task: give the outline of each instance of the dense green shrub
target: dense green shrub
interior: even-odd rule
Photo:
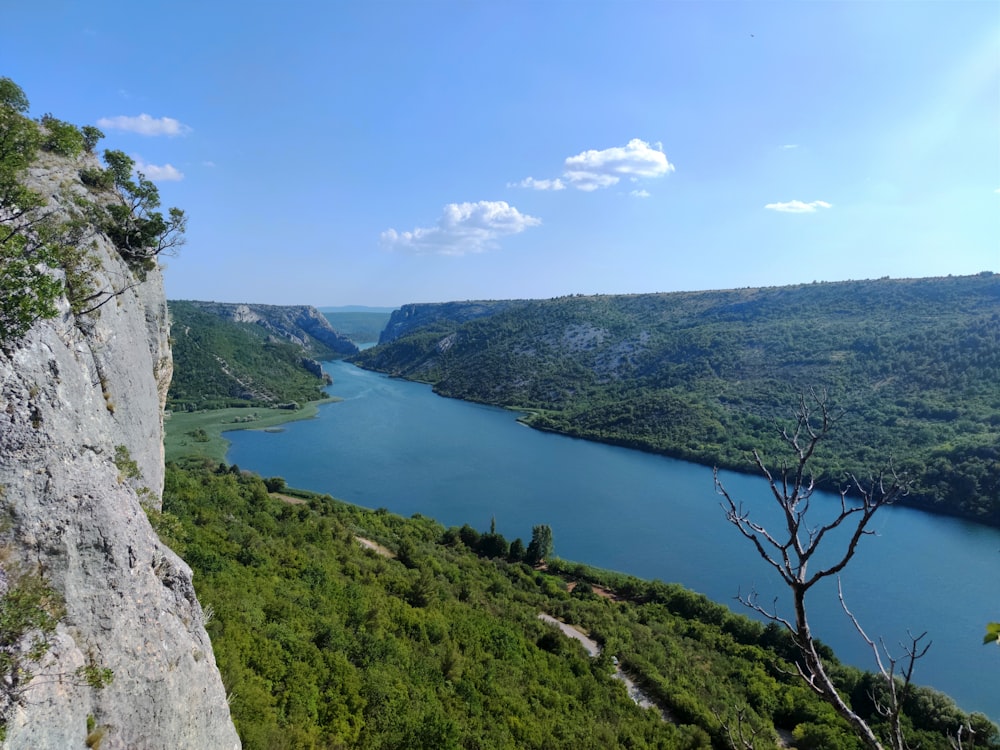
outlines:
[[[40,146],[45,150],[67,157],[77,157],[83,152],[87,141],[79,128],[72,124],[58,119],[50,114],[44,114],[41,119],[43,133]]]

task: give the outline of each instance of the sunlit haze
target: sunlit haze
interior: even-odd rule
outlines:
[[[867,278],[961,275],[1000,270],[1000,8],[996,2],[421,2],[71,2],[6,6],[0,72],[25,89],[35,118],[47,112],[80,125],[97,124],[107,135],[101,146],[125,150],[158,185],[166,206],[180,205],[189,215],[188,241],[178,257],[167,259],[167,293],[173,299],[394,306],[407,302],[711,289]]]

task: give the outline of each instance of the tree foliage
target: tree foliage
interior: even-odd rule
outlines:
[[[638,579],[549,558],[547,571],[489,556],[481,541],[497,533],[467,527],[447,529],[424,517],[405,519],[384,511],[369,511],[322,496],[285,489],[303,502],[294,505],[268,495],[264,480],[224,465],[213,469],[168,467],[162,514],[152,514],[159,532],[193,566],[199,599],[213,613],[207,625],[244,748],[501,748],[725,748],[723,723],[735,705],[756,732],[758,750],[777,746],[776,728],[857,748],[848,725],[790,674],[795,650],[790,638],[676,585]],[[919,712],[907,715],[924,750],[946,750],[953,718],[968,719],[946,696],[916,687],[925,705],[940,706],[926,723]],[[597,660],[537,618],[544,611],[589,633],[604,649]],[[636,706],[612,675],[614,657],[673,720]],[[828,656],[838,684],[864,698],[865,676]],[[568,579],[615,591],[617,599],[569,594]],[[982,747],[997,747],[995,730],[980,716]],[[395,560],[361,546],[358,535],[397,552]]]
[[[48,197],[27,186],[27,170],[39,157],[39,151],[49,152],[57,160],[77,160],[84,151],[91,152],[103,134],[91,125],[82,129],[46,113],[37,123],[27,117],[29,102],[23,91],[9,78],[0,78],[0,345],[7,345],[23,336],[37,320],[56,316],[59,299],[65,296],[72,312],[79,316],[92,312],[135,284],[127,281],[117,288],[97,288],[90,246],[96,232],[106,231],[140,280],[155,265],[158,254],[181,245],[185,224],[184,213],[171,208],[167,219],[154,210],[160,203],[156,186],[141,176],[135,182],[128,173],[134,165],[125,155],[115,151],[107,171],[91,165],[78,170],[84,185],[111,193],[90,201],[82,192],[65,186],[51,206]]]
[[[52,152],[62,156],[73,158],[79,156],[84,150],[87,141],[79,128],[72,124],[58,119],[50,114],[44,114],[41,119],[42,131],[41,146],[44,150]]]
[[[141,270],[152,270],[159,255],[173,252],[184,244],[184,234],[186,230],[186,217],[182,209],[169,207],[166,218],[159,210],[160,200],[158,187],[142,173],[135,171],[135,162],[121,150],[105,150],[104,157],[115,199],[102,207],[103,218],[102,227],[124,258]]]
[[[314,401],[323,397],[324,378],[305,365],[305,360],[317,356],[331,358],[338,355],[326,349],[315,351],[287,341],[277,340],[266,328],[250,323],[238,323],[215,314],[200,304],[187,301],[170,301],[168,305],[172,322],[174,373],[168,394],[168,404],[174,410],[190,410],[236,406],[252,406]]]
[[[59,264],[58,247],[39,238],[38,233],[44,218],[40,211],[45,204],[44,197],[24,185],[24,173],[35,158],[42,139],[37,125],[26,116],[28,101],[22,90],[8,78],[0,78],[0,345],[21,337],[35,321],[56,315],[56,303],[62,292],[62,284],[47,270]]]
[[[531,565],[535,565],[540,563],[552,556],[554,549],[553,534],[550,526],[543,524],[533,526],[531,540],[527,548],[524,561]]]

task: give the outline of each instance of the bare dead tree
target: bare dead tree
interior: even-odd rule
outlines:
[[[755,740],[760,732],[760,728],[755,728],[751,725],[746,707],[734,707],[735,713],[735,725],[718,710],[713,708],[712,711],[725,734],[731,750],[755,750]]]
[[[901,722],[902,705],[908,694],[912,681],[912,676],[916,662],[925,655],[931,646],[931,642],[921,643],[927,636],[926,631],[917,637],[908,632],[908,641],[900,644],[903,654],[902,659],[893,655],[880,637],[878,645],[867,634],[857,619],[847,606],[840,581],[838,579],[838,596],[842,607],[860,635],[872,652],[879,674],[883,679],[886,698],[875,695],[871,696],[877,712],[888,720],[893,748],[906,748]],[[957,738],[961,743],[961,726]],[[901,673],[897,674],[897,667],[901,667]]]
[[[907,484],[893,471],[881,472],[865,484],[852,475],[840,492],[840,505],[832,520],[814,524],[807,517],[816,482],[807,469],[817,447],[840,417],[830,411],[825,395],[812,394],[815,409],[805,397],[801,398],[793,431],[781,430],[781,436],[795,458],[775,474],[768,469],[758,450],[753,452],[753,461],[767,480],[772,495],[782,514],[783,528],[772,530],[751,519],[749,512],[728,493],[715,470],[715,487],[724,500],[722,504],[727,518],[754,547],[762,559],[777,572],[792,595],[793,618],[780,617],[775,603],[769,608],[761,604],[756,592],[738,598],[743,604],[765,618],[786,627],[800,655],[795,667],[810,689],[835,708],[867,747],[879,750],[884,746],[867,721],[853,710],[835,686],[822,659],[809,624],[806,596],[819,581],[838,575],[855,555],[861,538],[875,533],[868,528],[875,513],[905,493]],[[901,663],[882,648],[881,652],[844,605],[845,612],[875,653],[879,673],[886,683],[885,702],[873,696],[878,712],[890,720],[890,748],[906,750],[899,719],[903,700],[908,690],[915,662],[925,654],[929,645],[920,645],[926,634],[911,639]],[[846,545],[833,562],[811,571],[809,566],[821,545],[836,530],[842,528],[847,536]]]

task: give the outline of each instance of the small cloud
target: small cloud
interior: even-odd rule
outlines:
[[[812,213],[820,208],[827,209],[833,207],[829,202],[817,200],[807,203],[797,200],[793,200],[788,202],[781,202],[766,204],[765,209],[788,213]]]
[[[125,131],[150,136],[156,136],[165,135],[171,137],[188,134],[192,131],[190,127],[173,118],[166,117],[154,118],[144,113],[137,116],[119,116],[108,118],[101,118],[97,121],[97,125],[102,128]]]
[[[584,190],[593,190],[616,184],[622,177],[651,178],[661,177],[676,170],[674,165],[669,162],[661,149],[652,147],[646,142],[638,138],[630,140],[624,147],[615,147],[602,150],[589,150],[565,159],[565,176],[576,188]]]
[[[452,203],[445,206],[444,211],[435,226],[427,228],[418,227],[411,231],[398,232],[394,229],[389,229],[381,233],[381,241],[387,246],[422,254],[461,255],[484,252],[497,247],[499,238],[522,232],[527,228],[541,224],[540,219],[522,213],[504,201],[480,201],[475,203]]]
[[[662,143],[658,142],[652,145],[637,138],[631,140],[624,146],[598,150],[591,149],[565,159],[563,176],[559,178],[539,180],[529,177],[519,183],[513,183],[509,186],[556,190],[564,189],[567,185],[588,192],[613,186],[623,178],[635,182],[641,179],[662,177],[676,170],[674,165],[669,162],[663,152]]]
[[[145,177],[154,182],[175,181],[181,181],[184,177],[183,173],[172,165],[168,163],[162,166],[145,163],[140,159],[136,159],[136,171],[142,173]]]
[[[202,166],[204,166],[210,168],[214,168],[216,167],[216,163],[210,160],[207,160],[202,162]]]
[[[785,144],[780,147],[785,150],[796,149],[799,147],[798,144]]]
[[[637,190],[632,190],[629,194],[632,196],[640,198],[647,198],[652,197],[650,193],[644,189],[639,189]]]
[[[565,189],[566,185],[559,178],[539,180],[529,176],[517,183],[508,183],[507,187],[515,187],[532,189],[537,190],[546,190],[557,191]]]
[[[1000,194],[1000,188],[998,188],[994,190],[994,193]]]

